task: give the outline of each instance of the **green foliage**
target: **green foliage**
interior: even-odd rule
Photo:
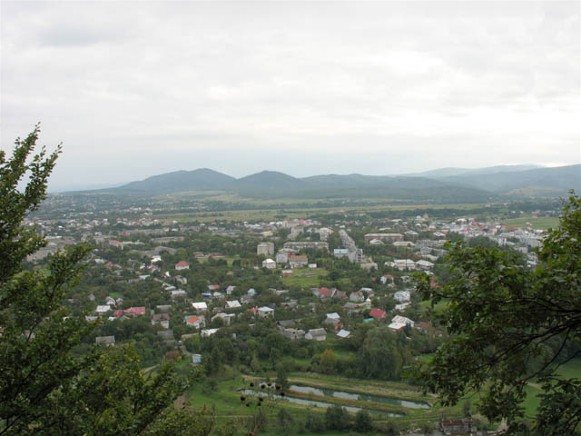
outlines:
[[[32,211],[37,209],[41,201],[46,198],[46,191],[47,181],[54,167],[57,158],[61,150],[59,146],[55,152],[48,155],[45,147],[36,155],[29,159],[35,148],[40,130],[38,124],[33,131],[23,140],[17,139],[11,158],[7,160],[5,151],[0,150],[0,254],[0,283],[4,283],[21,269],[20,264],[23,259],[45,245],[45,241],[32,230],[25,229],[22,224],[25,217]],[[28,177],[28,181],[23,191],[19,187]]]
[[[530,381],[547,379],[535,425],[536,431],[543,434],[571,434],[579,429],[581,390],[577,379],[556,380],[553,376],[559,365],[581,350],[581,199],[573,194],[564,208],[559,227],[550,231],[538,253],[539,265],[530,270],[520,254],[491,247],[467,247],[460,243],[452,246],[448,259],[451,266],[449,281],[443,289],[432,289],[427,277],[418,285],[434,304],[444,299],[449,302],[441,317],[451,336],[437,351],[432,361],[418,372],[426,390],[439,394],[444,405],[454,405],[470,392],[481,392],[480,410],[490,419],[506,418],[512,431],[522,429],[523,408],[521,404],[525,397],[525,388]]]
[[[100,353],[96,361],[89,367],[83,370],[74,384],[55,395],[55,402],[58,406],[56,419],[61,434],[97,434],[104,435],[127,434],[140,434],[148,428],[184,388],[180,383],[169,366],[164,366],[157,373],[143,374],[137,353],[130,347],[114,347],[106,352]]]
[[[407,341],[402,337],[403,333],[395,333],[386,326],[381,326],[368,331],[358,354],[358,366],[359,376],[366,378],[373,378],[385,380],[397,380],[401,378],[403,367],[411,362],[411,355],[409,350],[406,346]]]
[[[369,414],[366,410],[362,409],[356,413],[355,419],[354,430],[360,433],[367,433],[373,431],[373,424],[371,418]]]
[[[196,410],[190,406],[184,405],[179,408],[170,408],[166,409],[160,419],[143,433],[147,436],[173,436],[177,435],[186,436],[206,436],[210,434],[215,427],[215,410],[205,407],[200,410]]]
[[[345,409],[338,405],[334,405],[326,409],[325,420],[326,428],[330,430],[336,430],[340,431],[345,430],[349,428],[349,416]]]
[[[292,415],[283,408],[280,409],[277,415],[277,420],[278,426],[282,434],[291,434],[294,422]]]
[[[22,265],[27,257],[46,243],[33,229],[23,228],[23,221],[29,212],[35,210],[46,196],[46,184],[60,150],[48,155],[43,147],[39,154],[33,155],[39,132],[38,125],[24,141],[17,140],[12,157],[7,159],[4,152],[0,151],[0,267],[0,380],[0,434],[140,434],[162,415],[183,388],[173,371],[167,365],[147,376],[143,373],[135,351],[129,348],[110,348],[84,347],[84,354],[79,352],[81,343],[94,327],[81,316],[72,317],[62,303],[70,294],[77,281],[90,246],[82,244],[52,256],[45,268],[24,271]]]

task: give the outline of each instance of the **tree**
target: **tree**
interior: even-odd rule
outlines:
[[[373,425],[370,414],[364,409],[360,409],[356,414],[355,419],[354,430],[360,433],[367,433],[373,431]]]
[[[280,409],[277,415],[277,420],[279,428],[282,434],[290,434],[293,426],[294,420],[291,414],[284,408],[280,408]]]
[[[379,326],[367,332],[365,339],[358,353],[358,368],[360,376],[366,378],[375,378],[385,380],[398,380],[401,376],[403,367],[411,360],[411,356],[406,348],[401,346],[398,340],[398,333],[394,332],[386,326]]]
[[[349,416],[345,409],[338,405],[333,405],[326,409],[325,418],[325,424],[327,429],[335,431],[341,431],[345,430],[349,428]]]
[[[469,393],[480,393],[480,411],[491,420],[505,418],[513,432],[522,430],[524,413],[522,403],[526,395],[525,389],[528,383],[534,381],[542,384],[541,405],[537,412],[534,431],[540,434],[572,434],[579,431],[581,420],[581,380],[558,376],[558,367],[581,352],[581,199],[573,193],[564,208],[558,227],[549,231],[538,253],[538,266],[528,268],[524,258],[516,252],[490,247],[466,247],[462,242],[451,246],[448,261],[451,267],[449,281],[443,289],[431,288],[428,277],[424,277],[418,285],[434,304],[442,300],[449,302],[441,317],[451,336],[438,350],[431,362],[419,370],[418,375],[426,390],[439,394],[443,405],[453,405]]]
[[[95,327],[82,317],[72,317],[62,303],[75,285],[90,247],[82,244],[53,256],[44,269],[24,270],[22,264],[26,257],[45,245],[45,240],[29,228],[24,228],[23,221],[30,212],[36,210],[46,196],[47,182],[61,149],[49,154],[44,147],[35,155],[34,151],[40,130],[38,125],[24,140],[17,139],[10,159],[0,150],[0,374],[0,434],[136,434],[143,431],[161,415],[174,400],[182,388],[169,367],[162,367],[158,372],[143,376],[134,353],[90,347],[90,351],[79,356],[76,350],[82,340]],[[97,427],[86,427],[89,422],[98,423]],[[116,397],[111,401],[112,391]]]

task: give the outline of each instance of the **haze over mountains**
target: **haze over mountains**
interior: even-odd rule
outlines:
[[[218,191],[253,198],[381,198],[399,200],[450,202],[483,201],[497,197],[526,196],[552,197],[565,196],[570,189],[581,191],[581,165],[544,168],[527,165],[501,166],[475,169],[447,168],[410,175],[388,176],[370,176],[358,174],[342,175],[330,174],[298,178],[276,171],[264,171],[237,179],[228,175],[206,168],[189,171],[179,171],[153,176],[141,181],[132,182],[122,186],[93,192],[125,195],[154,196],[190,192]]]

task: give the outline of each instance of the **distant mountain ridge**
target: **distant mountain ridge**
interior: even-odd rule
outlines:
[[[539,196],[565,196],[570,188],[581,192],[581,165],[545,168],[527,165],[502,166],[474,169],[448,168],[411,175],[389,176],[370,176],[358,174],[343,175],[331,174],[297,178],[277,171],[264,171],[237,179],[228,175],[206,168],[189,171],[180,171],[153,176],[141,181],[135,181],[117,188],[102,190],[111,193],[150,196],[196,191],[222,191],[252,198],[384,198],[388,199],[447,202],[485,201],[496,196],[526,195]]]
[[[196,190],[221,190],[238,179],[213,170],[205,168],[189,171],[179,171],[153,176],[141,181],[135,181],[112,190],[131,192],[172,193],[170,192],[184,192]]]
[[[472,169],[468,168],[459,168],[451,167],[432,170],[418,173],[405,174],[409,176],[416,176],[432,178],[440,178],[470,174],[470,175],[493,174],[511,172],[516,172],[542,168],[544,168],[537,165],[524,164],[520,165],[503,165],[481,168]]]

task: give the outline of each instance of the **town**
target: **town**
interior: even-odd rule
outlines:
[[[84,345],[116,346],[130,343],[138,352],[145,367],[152,367],[165,360],[173,360],[205,375],[203,381],[190,392],[195,404],[219,407],[222,400],[212,398],[212,392],[227,381],[274,380],[285,389],[289,410],[315,404],[323,410],[339,406],[340,410],[363,413],[381,431],[456,426],[486,429],[488,424],[483,416],[473,417],[469,400],[459,408],[433,408],[435,399],[414,388],[410,370],[418,359],[427,358],[442,342],[447,333],[437,316],[439,308],[428,306],[414,285],[418,275],[427,275],[433,288],[447,280],[446,255],[449,245],[461,241],[472,246],[498,246],[521,252],[528,267],[537,265],[535,249],[541,245],[545,230],[531,223],[555,220],[556,209],[508,212],[508,216],[526,215],[530,221],[519,226],[509,223],[515,219],[486,218],[480,211],[476,219],[460,209],[451,212],[403,210],[368,213],[360,209],[336,213],[322,212],[310,218],[286,218],[273,221],[236,221],[221,217],[199,221],[167,218],[163,207],[144,205],[100,209],[96,207],[63,207],[67,199],[50,198],[39,213],[31,215],[24,224],[42,233],[48,244],[28,259],[31,267],[39,266],[60,249],[82,242],[92,246],[83,276],[67,302],[71,313],[94,322],[96,327]],[[351,397],[361,381],[372,382],[398,383],[390,405],[380,396],[366,404]],[[295,416],[293,425],[315,433],[325,428],[316,413],[304,422]],[[350,389],[343,389],[325,376],[351,380]],[[320,389],[333,387],[339,395],[327,398]],[[231,402],[238,398],[239,389],[230,389]],[[490,207],[489,216],[498,215],[498,210]]]

